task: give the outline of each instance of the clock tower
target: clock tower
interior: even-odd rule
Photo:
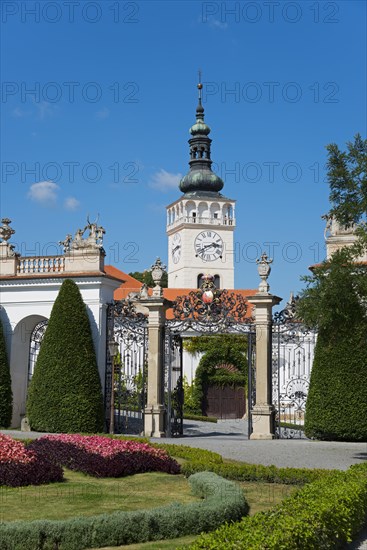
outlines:
[[[222,179],[213,172],[210,147],[212,140],[208,137],[211,130],[204,120],[204,111],[201,94],[202,84],[198,82],[199,101],[196,111],[196,122],[190,129],[191,138],[189,140],[190,152],[189,171],[180,182],[179,187],[183,194],[180,198],[167,207],[168,263],[168,288],[199,288],[202,275],[209,273],[214,276],[217,288],[234,288],[234,251],[235,201],[226,197],[220,193],[224,185]]]

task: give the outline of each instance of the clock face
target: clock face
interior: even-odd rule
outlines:
[[[194,245],[196,256],[200,257],[204,261],[213,261],[222,258],[223,250],[223,241],[221,237],[215,232],[206,230],[199,233],[195,239]]]
[[[181,236],[179,233],[175,233],[173,237],[171,243],[171,252],[173,261],[175,264],[179,262],[181,255],[181,251],[182,245],[181,240]]]

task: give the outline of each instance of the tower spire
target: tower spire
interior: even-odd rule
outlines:
[[[198,105],[196,111],[196,119],[199,120],[204,120],[204,109],[202,105],[202,87],[203,89],[202,80],[202,72],[200,68],[198,71],[198,82],[197,86],[198,90]]]
[[[182,192],[198,195],[206,195],[211,194],[218,195],[224,184],[221,178],[214,173],[211,168],[212,163],[211,156],[211,140],[208,136],[210,132],[210,128],[204,121],[204,109],[202,103],[202,74],[199,68],[197,90],[198,88],[198,105],[196,109],[196,123],[190,128],[191,138],[189,139],[190,151],[190,159],[189,163],[190,169],[189,173],[181,180],[179,187]]]

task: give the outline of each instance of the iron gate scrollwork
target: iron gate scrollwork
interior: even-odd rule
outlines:
[[[144,411],[146,404],[148,334],[148,321],[145,315],[137,311],[132,301],[128,300],[119,300],[108,305],[107,314],[107,354],[105,388],[105,408],[106,428],[110,427],[112,400],[114,411],[114,429],[115,433],[139,434],[143,432],[144,426]],[[118,344],[118,354],[113,358],[109,355],[108,342],[115,340]]]
[[[181,436],[183,432],[183,406],[184,402],[183,381],[182,338],[204,335],[237,334],[243,334],[249,337],[248,355],[249,361],[250,379],[253,380],[253,369],[254,335],[253,318],[248,313],[248,305],[246,299],[240,294],[223,289],[217,289],[214,284],[214,277],[210,275],[203,275],[201,287],[197,290],[191,291],[186,295],[177,297],[172,306],[172,318],[165,321],[165,357],[164,380],[167,416],[167,436]],[[254,396],[254,385],[251,390],[249,413],[251,413]]]
[[[276,436],[280,438],[304,438],[304,422],[307,397],[316,341],[316,333],[295,318],[297,299],[292,295],[285,309],[274,314],[273,319],[272,366],[273,403],[277,411],[276,420]]]

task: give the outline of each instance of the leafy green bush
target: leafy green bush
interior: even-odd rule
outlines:
[[[126,512],[117,512],[97,516],[58,521],[13,522],[0,524],[1,550],[55,550],[81,550],[85,548],[99,548],[107,545],[112,546],[124,545],[152,540],[168,539],[213,530],[226,521],[237,521],[248,512],[248,505],[240,487],[211,473],[207,472],[192,476],[189,480],[194,494],[205,499],[201,502],[196,502],[185,505],[176,504],[146,511]]]
[[[86,308],[76,283],[69,279],[64,281],[54,304],[39,354],[29,389],[27,403],[27,412],[32,428],[37,431],[60,432],[98,432],[103,430],[103,401],[100,381],[89,320]]]
[[[2,323],[0,318],[0,427],[6,428],[10,426],[12,415],[12,397],[11,380],[9,364],[7,355],[6,346]]]
[[[302,488],[280,504],[267,512],[262,512],[231,525],[225,525],[212,534],[202,536],[189,547],[193,550],[204,549],[222,550],[244,548],[251,550],[274,550],[285,549],[290,550],[331,549],[342,548],[362,528],[367,512],[367,464],[351,467],[347,472],[334,472]]]

